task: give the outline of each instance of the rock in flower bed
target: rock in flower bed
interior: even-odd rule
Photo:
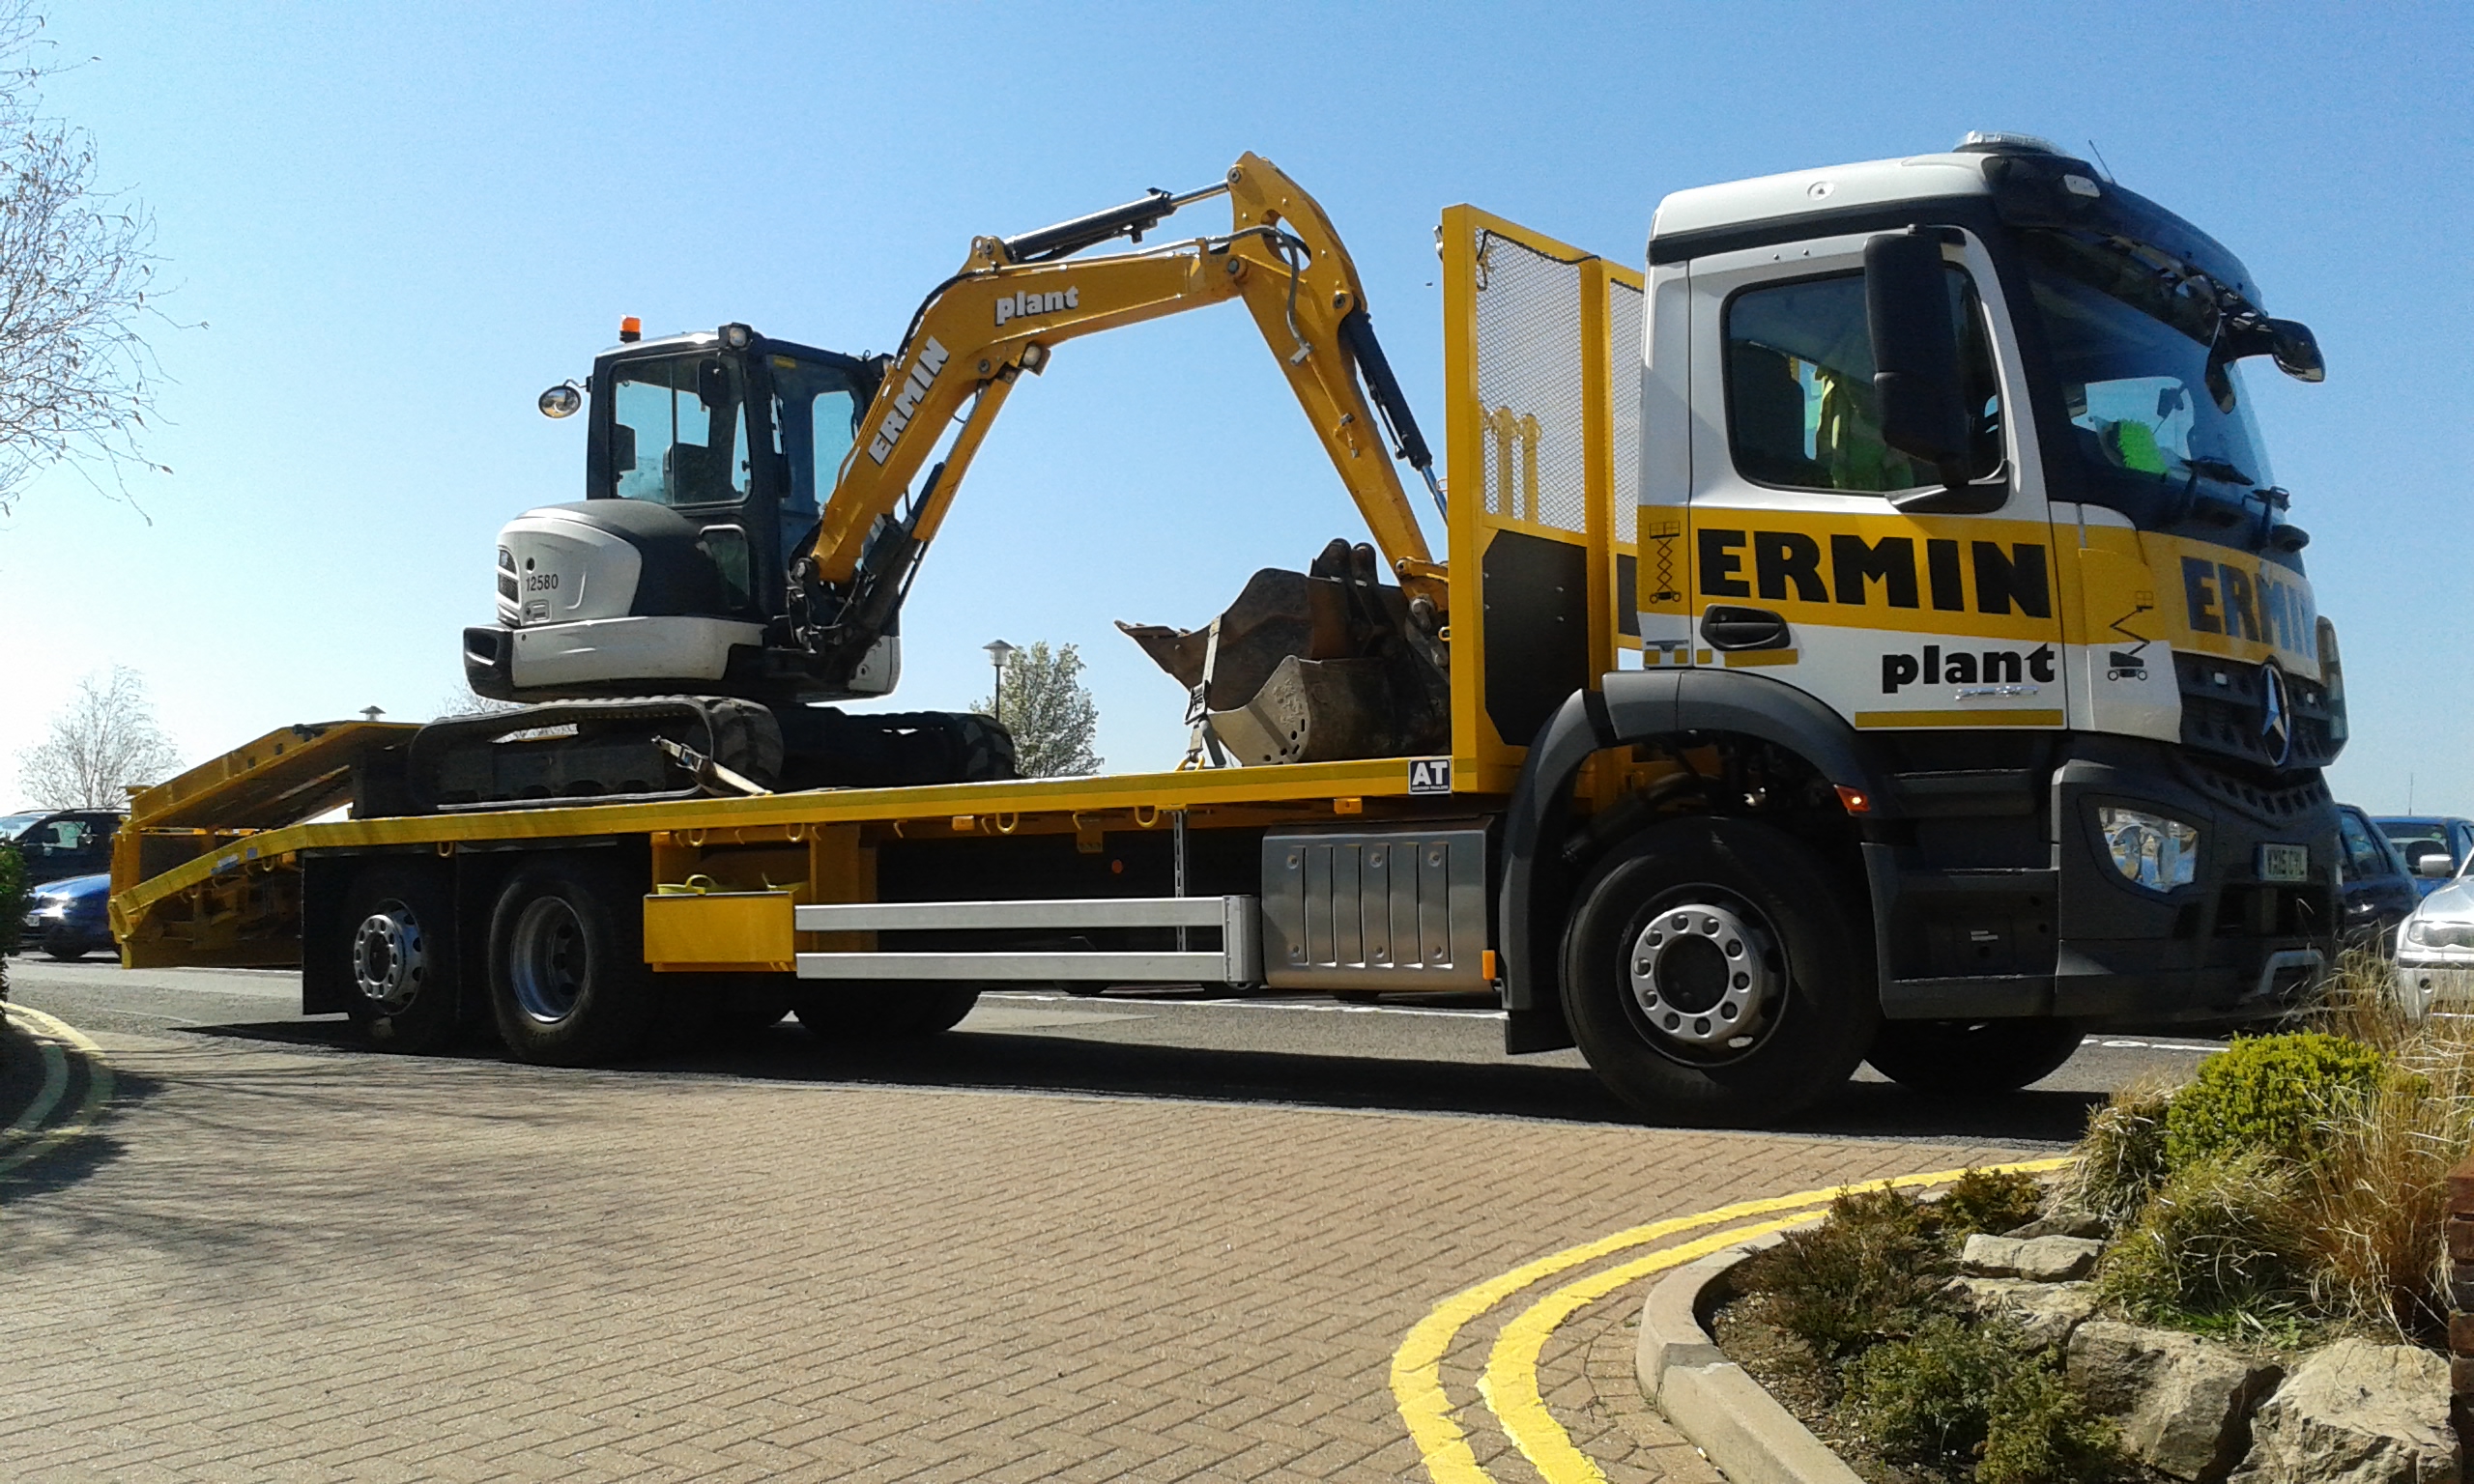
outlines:
[[[1939,1201],[1920,1201],[1886,1188],[1842,1195],[1824,1222],[1749,1261],[1712,1325],[1722,1349],[1874,1484],[2458,1484],[2443,1340],[2444,1175],[2474,1141],[2474,1035],[2447,1024],[2416,1025],[2342,991],[2323,1031],[2253,1038],[2207,1061],[2186,1086],[2129,1089],[2093,1116],[2074,1165],[2050,1188],[2017,1175],[1972,1172]]]

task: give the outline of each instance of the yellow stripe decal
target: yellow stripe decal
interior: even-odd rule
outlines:
[[[2060,709],[2018,709],[2014,710],[1949,710],[1856,711],[1853,722],[1859,728],[2021,727],[2061,727],[2065,717]]]
[[[1648,1272],[1692,1260],[1767,1231],[1798,1224],[1849,1186],[1836,1186],[1750,1201],[1636,1227],[1559,1251],[1471,1287],[1443,1300],[1413,1327],[1392,1358],[1391,1383],[1396,1405],[1434,1484],[1492,1484],[1491,1477],[1478,1465],[1440,1379],[1442,1359],[1462,1327],[1526,1287],[1574,1267],[1684,1232],[1790,1212],[1795,1215],[1752,1229],[1729,1231],[1635,1260],[1552,1293],[1504,1329],[1480,1390],[1513,1441],[1552,1484],[1603,1479],[1546,1411],[1536,1384],[1535,1363],[1547,1335],[1570,1314]],[[1871,1183],[1906,1187],[1947,1184],[1965,1171],[1945,1170]],[[2068,1158],[2053,1158],[1986,1168],[2037,1172],[2059,1168]]]

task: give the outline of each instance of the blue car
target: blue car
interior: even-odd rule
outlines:
[[[41,949],[55,958],[68,960],[115,946],[108,923],[109,874],[101,872],[40,884],[30,895],[21,947]]]

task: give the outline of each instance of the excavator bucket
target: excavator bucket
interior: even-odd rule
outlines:
[[[1440,751],[1448,744],[1449,682],[1444,649],[1432,633],[1432,614],[1415,610],[1398,588],[1379,583],[1372,549],[1335,540],[1306,573],[1278,569],[1258,570],[1214,626],[1192,630],[1121,623],[1118,627],[1191,693],[1200,687],[1212,733],[1243,763],[1251,765],[1418,755]]]

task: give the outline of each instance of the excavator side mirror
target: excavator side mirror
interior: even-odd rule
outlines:
[[[1940,239],[1922,232],[1879,235],[1867,243],[1864,255],[1868,328],[1875,365],[1874,385],[1884,442],[1911,457],[1964,475],[1969,450],[1969,421],[1961,385],[1959,344]]]

